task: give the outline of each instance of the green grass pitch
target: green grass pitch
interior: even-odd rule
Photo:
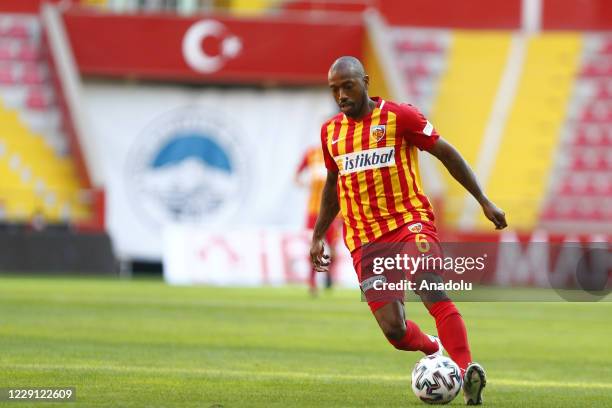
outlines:
[[[62,405],[72,407],[258,407],[425,407],[410,391],[410,371],[421,354],[396,351],[384,339],[365,304],[360,302],[357,291],[339,290],[316,299],[309,298],[304,287],[243,289],[204,287],[168,287],[160,281],[5,277],[0,278],[0,387],[27,387],[76,386],[78,401]],[[464,303],[458,304],[465,318],[475,359],[485,365],[490,380],[484,396],[487,407],[612,407],[612,303],[553,303]],[[407,315],[428,332],[434,332],[434,323],[421,304],[407,303]],[[61,403],[0,403],[3,407],[57,406]],[[463,405],[462,398],[457,398],[451,405]]]

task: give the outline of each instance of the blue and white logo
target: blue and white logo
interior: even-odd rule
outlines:
[[[142,213],[157,226],[166,223],[216,224],[224,221],[238,210],[247,185],[246,181],[247,169],[239,143],[234,135],[235,123],[225,120],[218,114],[211,114],[210,109],[199,107],[188,107],[169,112],[148,125],[139,136],[128,157],[128,189],[137,213]]]

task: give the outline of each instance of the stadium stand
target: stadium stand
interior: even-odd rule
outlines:
[[[501,205],[511,216],[510,221],[517,230],[532,230],[538,223],[539,210],[545,197],[546,186],[551,176],[555,153],[566,114],[575,74],[578,68],[580,45],[580,35],[571,33],[565,34],[544,33],[528,39],[527,49],[522,73],[512,108],[510,112],[495,164],[486,187],[492,199]],[[483,221],[479,220],[480,225],[486,225]]]
[[[487,122],[507,57],[511,34],[500,32],[480,32],[437,30],[417,30],[396,27],[391,29],[399,68],[403,74],[411,101],[428,115],[441,134],[452,143],[461,147],[462,154],[471,164],[475,165]],[[465,192],[446,172],[442,171],[447,190],[444,219],[451,226],[456,225],[460,215]],[[468,104],[456,103],[469,98],[473,103]]]
[[[575,230],[578,222],[589,231],[603,231],[602,222],[607,225],[612,222],[612,61],[612,37],[603,34],[544,33],[523,38],[526,48],[517,86],[508,113],[486,185],[489,196],[509,213],[511,224],[518,230],[528,231],[540,225],[552,230]],[[486,130],[508,61],[512,38],[511,32],[492,32],[433,30],[393,27],[391,31],[398,70],[402,73],[411,102],[420,107],[432,120],[442,135],[460,148],[463,155],[474,168],[478,167]],[[459,226],[464,207],[465,191],[443,170],[446,188],[444,221],[451,228]],[[486,220],[475,216],[479,220],[472,226],[479,229],[488,227]],[[471,100],[470,104],[458,104],[457,100]]]
[[[579,222],[582,230],[604,231],[612,226],[612,38],[609,34],[584,34],[581,63],[575,79],[574,87],[554,167],[555,176],[550,182],[546,201],[541,212],[542,224],[550,228],[571,230]]]
[[[81,192],[82,187],[70,156],[66,138],[62,129],[62,119],[57,105],[51,69],[46,61],[45,51],[41,35],[41,24],[36,16],[0,13],[0,181],[2,216],[11,221],[28,222],[34,214],[41,214],[51,222],[66,222],[88,218],[90,210]]]
[[[445,30],[420,30],[397,28],[390,31],[397,57],[398,68],[405,78],[407,93],[411,99],[411,103],[420,108],[425,114],[429,115],[434,98],[437,94],[439,81],[442,74],[446,69],[448,51],[451,40],[451,34]]]

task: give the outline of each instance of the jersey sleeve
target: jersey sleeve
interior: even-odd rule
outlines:
[[[326,169],[334,171],[338,171],[337,165],[330,153],[328,149],[327,140],[327,130],[328,122],[322,124],[320,138],[321,136],[321,147],[323,152],[323,156]]]
[[[400,133],[408,142],[410,144],[415,146],[421,150],[430,150],[435,144],[440,137],[436,130],[433,126],[417,108],[411,105],[405,104],[400,105],[399,120]]]

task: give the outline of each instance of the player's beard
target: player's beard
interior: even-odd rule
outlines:
[[[361,114],[363,111],[364,106],[368,103],[368,97],[367,92],[364,91],[361,97],[361,101],[354,101],[353,104],[352,108],[347,114],[347,116],[349,116],[354,119],[361,119]]]

